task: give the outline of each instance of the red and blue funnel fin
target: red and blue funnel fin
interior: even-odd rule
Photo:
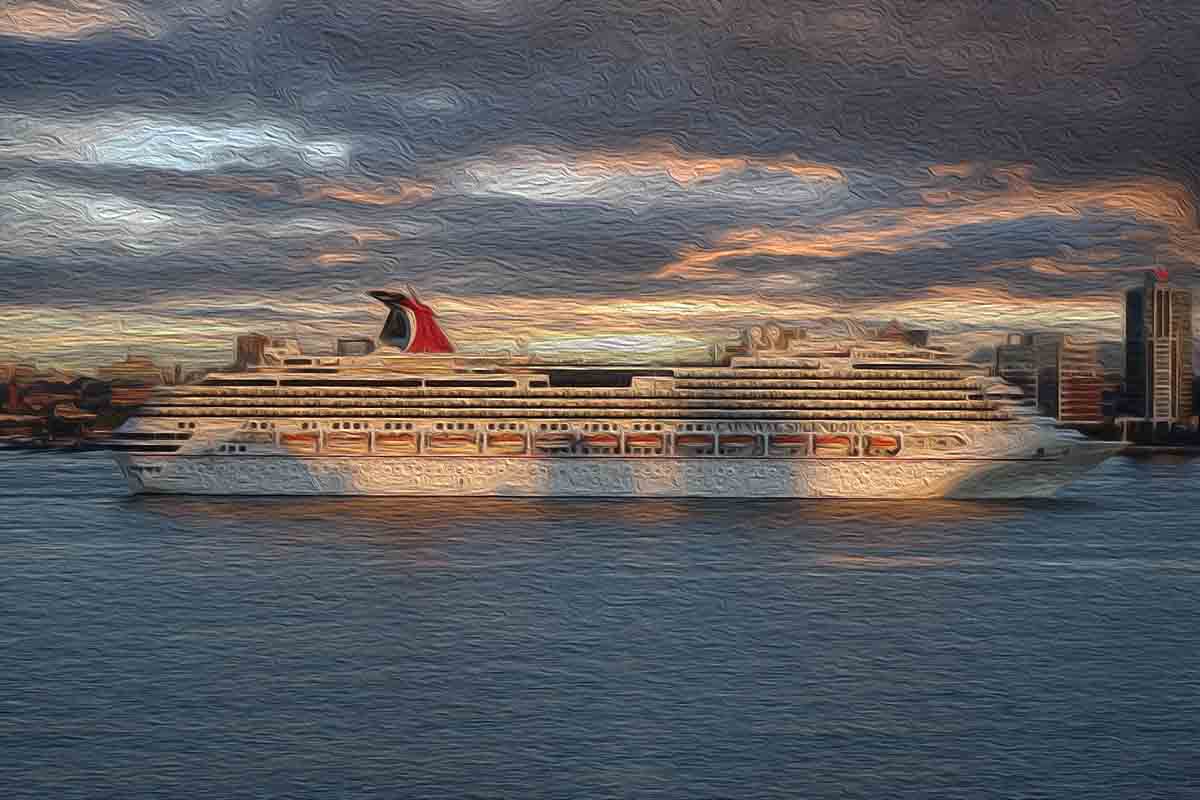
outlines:
[[[432,308],[424,304],[407,294],[389,291],[371,291],[369,295],[388,306],[390,313],[379,336],[380,343],[398,348],[407,353],[455,353],[453,345],[437,323]]]

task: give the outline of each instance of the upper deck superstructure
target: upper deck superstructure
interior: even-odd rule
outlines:
[[[967,466],[1028,464],[1033,474],[1086,451],[1094,458],[1100,451],[1036,418],[1013,400],[1011,388],[928,344],[927,335],[890,326],[873,332],[844,321],[843,331],[820,335],[771,323],[747,328],[738,340],[715,349],[713,363],[669,366],[548,364],[521,357],[475,357],[456,352],[428,307],[404,293],[376,293],[391,309],[377,351],[361,357],[304,355],[287,348],[265,348],[262,362],[243,371],[211,374],[198,385],[162,388],[116,436],[131,480],[145,489],[184,485],[201,464],[215,486],[238,488],[229,482],[271,464],[296,474],[300,491],[324,493],[313,472],[354,474],[336,491],[375,493],[463,492],[506,494],[676,494],[861,495],[868,492],[942,494],[962,485]],[[455,484],[452,474],[477,472],[488,464],[508,476],[478,485]],[[395,485],[362,477],[403,465],[407,476]],[[772,474],[758,490],[746,487],[742,472]],[[447,475],[451,486],[429,486],[422,474]],[[896,489],[905,481],[921,484],[917,489]],[[661,479],[637,480],[649,470]],[[261,477],[247,492],[263,491]],[[279,482],[266,489],[290,492]],[[671,472],[695,478],[671,480]]]

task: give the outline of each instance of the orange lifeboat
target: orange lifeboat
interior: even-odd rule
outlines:
[[[375,436],[375,449],[377,453],[392,454],[415,454],[417,450],[417,434],[413,432],[377,432]]]
[[[647,433],[635,432],[626,434],[625,440],[627,448],[636,448],[659,449],[663,448],[663,435],[656,433]]]
[[[515,432],[502,431],[487,434],[487,447],[490,451],[502,453],[525,453],[526,440],[524,434]]]
[[[369,449],[369,433],[364,431],[328,431],[325,435],[324,443],[322,448],[323,452],[340,455],[354,455],[367,453]]]
[[[318,448],[319,434],[315,431],[304,431],[300,432],[280,432],[279,437],[279,446],[290,453],[303,454],[316,453]]]
[[[615,449],[619,446],[620,440],[617,434],[609,432],[585,433],[582,438],[585,446],[591,448],[604,448]]]
[[[869,456],[892,456],[898,454],[900,447],[898,439],[894,436],[882,435],[873,435],[867,438],[866,454]]]
[[[814,439],[814,450],[816,456],[837,457],[847,457],[853,454],[853,445],[851,437],[847,435],[817,435]]]
[[[476,433],[462,432],[435,432],[428,435],[428,448],[431,452],[454,453],[475,452],[478,448],[478,439]]]
[[[710,449],[714,447],[714,436],[711,434],[678,434],[675,439],[677,448],[694,449]]]

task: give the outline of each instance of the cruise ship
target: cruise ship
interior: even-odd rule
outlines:
[[[114,433],[111,445],[120,468],[134,492],[239,495],[434,495],[660,497],[1002,498],[1048,496],[1119,449],[1058,427],[1021,402],[1021,391],[929,344],[927,332],[904,330],[895,324],[872,330],[846,319],[820,331],[770,322],[746,327],[737,338],[715,345],[709,362],[667,366],[571,364],[514,355],[470,355],[456,351],[433,312],[411,289],[369,293],[389,308],[379,339],[356,355],[307,355],[286,340],[267,339],[244,370],[214,373],[191,385],[162,387]]]

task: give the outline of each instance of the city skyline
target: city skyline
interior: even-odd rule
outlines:
[[[17,1],[0,18],[0,217],[0,355],[80,368],[114,361],[130,351],[197,365],[220,363],[236,334],[255,330],[314,343],[375,332],[384,313],[364,296],[371,289],[414,283],[464,348],[520,339],[548,352],[606,349],[665,356],[702,347],[751,317],[798,321],[836,314],[929,328],[961,350],[993,345],[1011,330],[1050,329],[1114,341],[1121,337],[1121,289],[1159,265],[1182,285],[1193,285],[1200,260],[1193,74],[1200,63],[1200,13],[1190,4],[1066,3],[1013,10],[987,4],[856,3],[836,8],[717,3],[416,2],[400,15],[369,4],[164,3],[153,0],[77,0],[63,5]]]

